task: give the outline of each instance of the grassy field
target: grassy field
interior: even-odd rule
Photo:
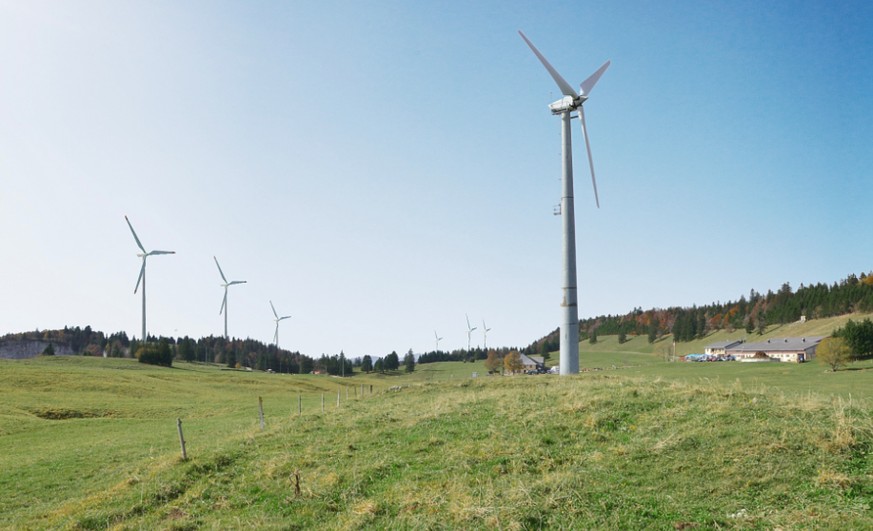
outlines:
[[[412,375],[295,376],[224,370],[214,366],[182,363],[171,369],[148,367],[126,360],[62,357],[0,362],[0,527],[11,529],[197,529],[201,528],[350,529],[538,529],[542,528],[673,529],[873,529],[873,363],[861,363],[833,374],[816,364],[667,363],[653,353],[658,348],[637,337],[618,348],[615,338],[604,338],[596,345],[582,344],[582,367],[602,369],[575,376],[486,376],[481,362],[420,365]],[[181,461],[175,419],[182,418],[189,459]],[[263,397],[266,426],[260,429],[257,397]]]

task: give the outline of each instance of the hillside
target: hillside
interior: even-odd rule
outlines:
[[[873,420],[869,401],[815,392],[788,394],[734,377],[723,384],[668,373],[674,369],[723,370],[740,364],[661,363],[648,354],[628,353],[625,358],[650,362],[574,376],[469,377],[482,364],[442,363],[423,366],[412,375],[337,378],[228,371],[211,366],[182,363],[172,369],[146,367],[129,360],[60,357],[0,362],[0,470],[0,513],[6,528],[264,528],[268,529],[523,528],[799,528],[814,520],[816,528],[869,528],[873,523],[873,466],[868,457],[873,445]],[[871,390],[873,374],[869,364],[829,375],[813,364],[783,366],[782,384],[790,387],[795,376],[819,378],[835,388],[852,380]],[[175,419],[182,418],[190,460],[180,461]],[[267,427],[259,429],[256,397],[263,397]],[[303,415],[296,414],[298,395],[303,400]],[[325,413],[321,413],[321,393],[327,394]],[[591,353],[609,361],[616,354]]]

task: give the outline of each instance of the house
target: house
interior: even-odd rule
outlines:
[[[528,356],[524,354],[520,354],[520,358],[523,368],[523,372],[536,372],[544,370],[544,359],[539,356]]]
[[[727,340],[716,342],[706,346],[703,353],[708,356],[726,356],[726,350],[737,346],[743,343],[745,340]]]
[[[733,356],[738,360],[755,358],[757,354],[762,353],[772,359],[784,362],[800,363],[814,359],[817,346],[826,336],[810,336],[812,337],[786,338],[773,338],[765,341],[752,343],[743,343],[726,349],[726,355]],[[764,359],[759,355],[756,359]]]

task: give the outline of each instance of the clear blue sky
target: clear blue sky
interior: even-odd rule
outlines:
[[[315,356],[343,351],[349,356],[432,350],[434,328],[444,338],[441,349],[466,347],[465,312],[477,327],[486,319],[489,345],[522,346],[557,327],[560,316],[561,224],[551,212],[560,195],[560,121],[546,107],[560,95],[550,78],[516,33],[521,28],[574,86],[609,58],[613,61],[585,106],[602,204],[595,209],[580,135],[575,137],[580,317],[675,305],[704,304],[790,283],[833,282],[849,273],[873,270],[873,250],[864,237],[873,223],[873,8],[871,2],[598,2],[74,1],[0,1],[0,333],[79,325],[140,335],[140,297],[132,293],[141,262],[123,216],[128,214],[146,248],[178,252],[148,260],[149,333],[193,337],[222,333],[220,278],[211,257],[217,255],[228,278],[249,281],[230,290],[230,335],[271,341],[274,327],[268,301],[293,318],[282,323],[281,346]]]

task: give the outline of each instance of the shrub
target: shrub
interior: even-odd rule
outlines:
[[[136,356],[140,363],[171,367],[173,359],[173,352],[166,340],[162,340],[158,343],[144,343],[139,346],[136,352]]]

